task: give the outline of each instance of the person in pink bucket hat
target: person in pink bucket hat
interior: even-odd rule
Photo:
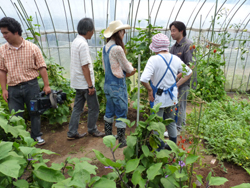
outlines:
[[[175,107],[178,102],[177,96],[178,94],[178,87],[184,83],[190,78],[192,74],[192,70],[186,65],[184,63],[180,58],[175,55],[169,53],[169,46],[170,42],[168,37],[162,33],[158,33],[152,37],[152,42],[148,48],[156,54],[151,56],[148,60],[144,70],[141,76],[140,80],[142,84],[147,90],[151,108],[156,104],[161,103],[159,111],[157,114],[164,119],[169,119],[167,118],[175,119]],[[177,139],[177,131],[176,124],[174,121],[167,125],[166,127],[168,131],[170,140],[176,143]],[[178,72],[181,72],[186,75],[176,82],[176,77]],[[159,146],[158,151],[163,148],[170,149],[168,145],[165,146],[164,142],[161,141],[161,146]]]

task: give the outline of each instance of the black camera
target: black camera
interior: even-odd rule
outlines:
[[[160,96],[162,95],[163,91],[163,89],[158,88],[156,94]]]
[[[54,108],[58,108],[57,104],[63,104],[66,99],[66,93],[62,92],[62,90],[57,91],[53,90],[51,90],[51,93],[47,95],[46,96],[44,91],[43,91],[39,93],[39,94],[35,96],[35,99],[31,100],[30,101],[30,111],[31,113],[40,114],[40,115],[44,113],[47,109]]]

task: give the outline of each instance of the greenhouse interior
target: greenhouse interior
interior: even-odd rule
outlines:
[[[53,99],[45,92],[42,97],[48,101],[48,106],[40,112],[41,120],[41,128],[44,140],[39,137],[46,144],[40,148],[38,140],[32,138],[33,130],[30,111],[28,105],[16,112],[10,109],[10,104],[0,87],[0,187],[52,187],[57,188],[66,187],[119,188],[140,187],[164,188],[190,187],[250,188],[250,55],[250,0],[0,0],[0,18],[11,17],[20,23],[22,28],[22,38],[37,45],[41,51],[46,64],[51,91],[55,91]],[[161,117],[157,116],[159,110],[164,109],[157,104],[150,109],[149,102],[149,91],[140,79],[150,58],[155,55],[150,46],[153,36],[159,33],[166,35],[170,41],[167,52],[178,43],[171,37],[171,25],[175,21],[183,22],[186,27],[186,38],[191,41],[192,59],[190,66],[193,72],[191,80],[196,76],[197,82],[191,87],[186,100],[182,125],[183,130],[176,128],[177,136],[168,129],[173,122],[177,124],[181,108],[179,104],[174,103],[169,112],[174,113],[175,119],[166,115],[166,109]],[[90,18],[94,24],[94,35],[87,41],[95,77],[95,84],[88,91],[94,87],[99,103],[99,116],[95,126],[107,135],[101,140],[89,132],[90,113],[90,103],[85,104],[89,99],[84,100],[80,118],[75,118],[78,122],[80,132],[88,132],[86,136],[78,133],[71,139],[68,132],[76,103],[76,91],[70,86],[72,46],[74,40],[79,35],[77,29],[79,21],[84,18]],[[127,60],[137,71],[127,79],[127,115],[118,119],[117,110],[111,124],[111,134],[106,134],[107,124],[107,91],[104,92],[105,75],[103,53],[103,48],[107,43],[104,34],[110,23],[118,20],[129,25],[131,29],[126,29],[123,40]],[[37,76],[41,92],[45,83],[43,76]],[[0,34],[0,48],[7,43],[1,32]],[[119,137],[121,129],[124,129],[123,137]],[[0,81],[3,89],[8,76],[5,81]],[[118,127],[122,122],[126,128]],[[52,100],[56,100],[58,104],[54,105]],[[120,148],[124,141],[126,147]],[[166,145],[160,150],[162,142]]]

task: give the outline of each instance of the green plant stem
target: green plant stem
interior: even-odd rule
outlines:
[[[116,161],[114,153],[110,147],[111,154],[112,152],[113,160],[115,163]]]
[[[115,169],[120,179],[124,184],[127,188],[128,188],[130,187],[126,184],[122,178],[122,177],[118,169],[116,167]]]

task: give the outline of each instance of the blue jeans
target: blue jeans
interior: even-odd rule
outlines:
[[[88,124],[87,122],[88,132],[90,133],[94,133],[97,129],[96,123],[98,119],[99,113],[99,104],[96,93],[95,91],[94,95],[89,95],[88,93],[88,89],[76,89],[76,93],[73,110],[72,112],[70,121],[69,126],[69,130],[67,134],[70,137],[75,136],[78,132],[78,128],[80,117],[81,113],[82,114],[85,102],[87,101],[88,109]]]
[[[24,110],[24,103],[25,103],[29,112],[31,124],[31,136],[34,140],[37,137],[42,135],[41,131],[40,133],[41,127],[41,120],[40,115],[32,114],[30,112],[30,100],[34,99],[35,95],[39,95],[40,90],[37,79],[36,78],[32,80],[27,82],[21,83],[15,86],[9,86],[8,89],[9,96],[8,97],[8,104],[10,113],[13,109],[16,111],[20,110]],[[23,113],[19,113],[15,115],[18,116],[23,116]]]
[[[114,119],[114,116],[116,116],[116,118],[127,118],[128,106],[128,102],[127,91],[126,87],[117,85],[107,85],[104,90],[106,97],[107,101],[106,106],[106,110],[104,118],[104,120],[110,123],[113,123]],[[124,122],[120,121],[116,121],[116,122],[115,126],[118,128],[126,128],[126,124]]]

